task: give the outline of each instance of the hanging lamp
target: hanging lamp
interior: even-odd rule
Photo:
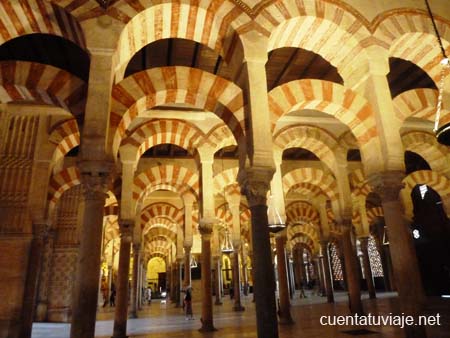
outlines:
[[[441,114],[445,79],[450,69],[450,64],[449,59],[447,56],[433,16],[428,0],[425,0],[426,7],[431,20],[436,37],[443,57],[440,63],[441,67],[440,78],[438,86],[438,99],[435,118],[434,126],[433,130],[436,136],[438,142],[444,145],[450,146],[450,122],[445,123],[444,125],[440,125],[441,122],[440,119]]]
[[[268,219],[268,223],[269,231],[273,233],[277,233],[281,231],[286,228],[286,225],[278,211],[274,203],[273,195],[269,195],[268,202],[268,207],[267,211]]]

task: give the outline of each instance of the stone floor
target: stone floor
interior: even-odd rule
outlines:
[[[250,296],[244,298],[243,303],[246,308],[245,312],[232,312],[232,302],[228,298],[224,299],[223,305],[214,307],[214,322],[218,331],[211,333],[201,333],[197,331],[200,326],[199,315],[201,311],[201,302],[193,303],[195,320],[185,321],[182,310],[169,303],[163,304],[154,300],[150,306],[146,306],[139,314],[140,318],[128,320],[128,333],[131,338],[174,338],[181,337],[194,338],[198,337],[207,338],[245,338],[256,337],[256,329],[254,304]],[[319,319],[321,315],[344,315],[348,314],[346,293],[336,293],[336,304],[325,304],[325,298],[309,295],[307,299],[299,299],[297,294],[291,308],[292,314],[295,324],[290,326],[280,326],[280,338],[297,337],[306,337],[310,338],[321,337],[330,338],[369,337],[400,338],[404,337],[402,330],[396,327],[359,327],[321,326]],[[367,300],[367,295],[363,295],[365,312],[375,314],[388,314],[397,310],[398,300],[395,294],[386,294],[380,294],[377,300]],[[32,338],[69,338],[70,324],[34,323]],[[96,327],[96,337],[111,337],[113,325],[113,309],[99,312]],[[343,332],[352,329],[366,329],[373,332],[355,335]]]

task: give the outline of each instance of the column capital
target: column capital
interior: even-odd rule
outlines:
[[[191,253],[192,245],[191,243],[190,245],[184,244],[184,246],[183,246],[185,254],[189,254]]]
[[[100,199],[105,199],[107,195],[106,194],[108,190],[108,184],[110,181],[110,174],[112,171],[112,163],[103,161],[82,161],[77,164],[79,166],[82,186],[85,199],[93,200]]]
[[[121,239],[123,241],[132,242],[134,226],[134,221],[130,220],[120,220],[119,223],[119,227]]]
[[[405,175],[402,171],[385,171],[387,172],[376,173],[369,176],[368,179],[369,183],[372,187],[375,193],[379,195],[383,201],[389,202],[393,201],[397,201],[399,197],[400,190],[404,188],[404,184],[402,181]]]
[[[201,219],[198,227],[199,231],[202,236],[211,236],[214,226],[215,222],[211,219]]]
[[[238,178],[243,194],[246,196],[250,206],[263,205],[267,205],[267,194],[270,189],[270,182],[275,172],[274,168],[269,167],[263,168],[257,168],[253,167],[241,172]]]
[[[363,237],[358,237],[358,239],[360,242],[361,247],[363,250],[363,247],[367,249],[368,245],[368,243],[369,237],[365,236],[361,236]]]
[[[33,234],[35,238],[40,239],[44,239],[48,237],[50,232],[50,226],[48,222],[49,221],[42,220],[44,221],[35,222],[34,221],[32,226],[33,228]]]

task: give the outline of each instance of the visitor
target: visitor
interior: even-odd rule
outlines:
[[[110,307],[114,307],[115,305],[115,300],[116,292],[115,287],[113,290],[113,287],[111,292],[110,299]]]
[[[150,286],[147,290],[147,297],[148,305],[152,304],[151,303],[152,295],[152,290]]]
[[[190,286],[186,288],[186,293],[184,299],[185,319],[188,320],[193,320],[192,300],[192,289]]]

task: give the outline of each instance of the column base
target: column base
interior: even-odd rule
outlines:
[[[334,296],[327,296],[327,303],[334,303]]]
[[[245,307],[244,307],[240,304],[236,305],[233,306],[233,311],[238,312],[240,312],[245,311]]]
[[[129,318],[134,319],[138,318],[138,316],[137,312],[131,312],[129,316]]]
[[[376,299],[377,298],[375,293],[371,294],[370,292],[369,295],[369,299]]]
[[[279,320],[279,324],[282,325],[293,325],[295,323],[291,317],[290,316],[286,318],[283,317],[282,319],[280,316]]]
[[[210,332],[217,331],[217,330],[214,326],[212,321],[205,321],[201,319],[200,319],[202,323],[202,327],[197,331],[202,332]]]
[[[215,301],[215,305],[222,305],[223,304],[222,301]]]

